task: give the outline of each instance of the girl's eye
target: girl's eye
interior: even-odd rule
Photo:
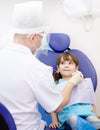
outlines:
[[[67,63],[65,62],[61,62],[62,65]]]
[[[74,64],[71,62],[69,62],[69,64]]]
[[[62,64],[64,64],[64,62],[59,63]]]
[[[74,62],[69,62],[69,64],[74,64]]]

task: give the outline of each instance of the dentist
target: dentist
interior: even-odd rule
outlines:
[[[13,40],[13,44],[11,44],[5,48],[0,51],[0,102],[2,102],[8,108],[12,115],[15,121],[17,128],[17,130],[42,130],[47,129],[46,124],[41,118],[41,116],[38,110],[38,103],[40,103],[49,114],[53,111],[57,113],[61,111],[66,104],[67,104],[73,89],[78,83],[82,81],[82,75],[81,73],[77,73],[73,75],[69,82],[65,87],[61,93],[56,90],[55,89],[55,84],[52,75],[52,68],[47,66],[42,63],[33,55],[37,50],[37,49],[41,47],[41,40],[43,36],[45,28],[44,26],[43,13],[43,8],[42,1],[27,1],[29,2],[20,3],[15,5],[13,17],[13,34],[14,32]]]

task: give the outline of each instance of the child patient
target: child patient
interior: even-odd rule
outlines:
[[[51,113],[52,119],[52,123],[50,124],[50,128],[57,128],[64,130],[65,128],[65,122],[67,122],[70,126],[72,130],[76,130],[77,128],[77,122],[78,116],[82,117],[82,118],[91,123],[90,124],[96,129],[100,129],[100,121],[97,116],[96,113],[95,103],[95,99],[93,87],[92,82],[90,78],[84,78],[84,80],[80,83],[79,83],[77,87],[75,87],[72,93],[72,95],[69,102],[66,106],[61,112],[56,115],[55,113]],[[70,53],[66,52],[64,52],[58,57],[57,62],[57,71],[54,76],[55,83],[57,84],[57,88],[60,92],[62,90],[65,85],[63,84],[66,84],[74,73],[79,73],[78,68],[78,60],[76,56]]]

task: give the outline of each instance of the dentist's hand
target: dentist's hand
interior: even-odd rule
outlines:
[[[68,82],[72,82],[75,86],[79,84],[79,83],[83,81],[83,74],[79,71],[77,71],[73,73],[71,78],[70,78]]]

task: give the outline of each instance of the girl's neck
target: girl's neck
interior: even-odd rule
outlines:
[[[63,80],[68,80],[72,77],[62,77]]]

